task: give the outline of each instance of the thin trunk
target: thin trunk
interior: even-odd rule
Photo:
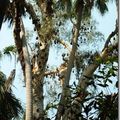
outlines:
[[[26,85],[26,120],[32,120],[32,75],[31,68],[30,59],[27,46],[25,42],[23,44],[23,51],[25,63],[25,71]]]
[[[26,120],[32,120],[32,98],[31,100],[32,96],[31,98],[32,94],[31,83],[32,79],[31,72],[31,65],[29,60],[30,60],[28,51],[25,39],[25,33],[23,24],[21,20],[21,18],[19,6],[17,2],[18,1],[14,1],[15,14],[14,21],[15,26],[14,27],[14,34],[15,42],[17,49],[19,57],[19,58],[22,68],[24,75],[25,80],[26,78],[26,100],[27,98],[26,107]]]
[[[22,18],[21,20],[21,29],[20,36],[22,40],[23,43],[22,46],[23,53],[25,65],[25,77],[26,81],[25,79],[26,83],[26,116],[25,120],[32,120],[32,76],[31,67],[30,58],[29,54],[26,40],[25,35],[24,24],[23,26]]]
[[[68,107],[65,106],[69,106],[70,108],[70,100],[71,102],[70,98],[71,96],[69,87],[69,83],[70,79],[71,71],[74,65],[75,55],[76,53],[78,40],[79,32],[81,24],[82,17],[83,7],[83,1],[81,1],[83,0],[79,1],[79,9],[77,13],[77,19],[76,23],[77,22],[73,27],[74,34],[73,35],[72,44],[72,48],[69,59],[66,73],[65,78],[63,85],[62,93],[58,108],[58,109],[55,120],[61,120],[61,117],[63,120],[67,120],[69,119],[67,113]]]

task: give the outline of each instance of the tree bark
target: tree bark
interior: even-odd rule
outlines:
[[[67,67],[67,69],[64,82],[63,85],[61,97],[59,104],[58,109],[55,120],[61,120],[61,117],[64,120],[68,120],[69,118],[69,116],[67,114],[67,110],[70,106],[70,101],[71,101],[70,99],[71,95],[70,91],[69,84],[70,79],[71,71],[74,65],[75,56],[77,48],[77,44],[79,33],[80,28],[81,24],[82,17],[83,7],[84,7],[83,4],[84,3],[83,0],[80,0],[79,3],[79,10],[78,8],[76,19],[77,19],[76,21],[77,23],[73,26],[73,30],[74,34],[73,32],[72,44],[72,48],[69,59]],[[68,108],[64,106],[69,106]]]
[[[39,41],[38,48],[38,52],[36,62],[38,67],[37,67],[38,69],[32,73],[33,75],[33,83],[32,81],[33,87],[33,120],[44,120],[45,113],[44,112],[44,102],[43,89],[44,75],[45,69],[47,62],[49,54],[50,41],[52,36],[51,34],[52,32],[53,27],[52,23],[52,19],[51,14],[52,8],[50,8],[50,3],[49,5],[46,1],[38,0],[37,2],[42,12],[42,15],[44,19],[42,26],[43,25],[41,28],[40,21],[37,17],[31,4],[29,4],[25,3],[25,8],[26,6],[27,11],[31,16],[34,24],[37,31],[38,37],[38,43]],[[45,5],[44,7],[41,5]],[[39,4],[40,3],[42,4]],[[48,8],[50,9],[47,9]]]
[[[23,26],[22,18],[21,20],[21,26],[20,39],[22,39],[22,44],[23,42],[22,47],[23,52],[25,67],[25,77],[26,81],[25,79],[26,83],[26,116],[25,120],[32,120],[32,78],[31,65],[29,53],[26,40],[25,35],[24,24]]]

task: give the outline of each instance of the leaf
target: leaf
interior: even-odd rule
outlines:
[[[105,74],[104,70],[100,70],[97,72],[99,72],[104,75]]]
[[[73,85],[76,87],[77,86],[75,81],[74,80]]]
[[[10,52],[15,53],[16,51],[16,47],[14,45],[10,45],[10,46],[4,48],[3,53],[6,54],[10,54]]]
[[[104,76],[96,75],[95,73],[94,77],[97,78],[105,79],[104,78]]]
[[[92,107],[88,105],[88,107],[87,105],[84,109],[84,112],[88,115],[89,112],[91,111]]]
[[[112,84],[113,83],[111,79],[106,79]]]
[[[60,92],[58,95],[58,100],[60,98],[61,94]]]
[[[96,84],[102,87],[107,87],[109,85],[105,84]]]
[[[88,106],[90,107],[91,106],[95,103],[94,102],[93,100],[92,102],[90,102]]]

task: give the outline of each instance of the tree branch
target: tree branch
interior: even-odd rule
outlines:
[[[88,78],[91,78],[96,70],[100,64],[97,60],[94,60],[94,63],[91,64],[87,66],[86,67],[81,76],[78,83],[77,87],[79,91],[77,91],[77,94],[75,98],[72,103],[72,106],[74,106],[74,104],[80,107],[78,107],[79,109],[77,110],[76,108],[72,108],[75,112],[77,111],[78,113],[78,110],[80,114],[81,113],[81,109],[82,109],[80,102],[81,104],[81,101],[83,101],[87,94],[86,92],[87,92],[86,90],[88,86],[88,83],[90,79]],[[117,43],[113,45],[111,45],[103,50],[99,56],[105,63],[109,58],[109,53],[110,49],[112,51],[118,47],[118,43]]]
[[[69,45],[63,40],[57,39],[57,41],[61,44],[66,48],[67,48],[70,53],[71,51],[71,49]]]
[[[105,43],[104,47],[102,51],[104,51],[104,49],[108,47],[109,44],[112,37],[116,34],[117,34],[118,30],[117,22],[116,21],[116,26],[114,31],[112,32],[111,33],[108,37]]]

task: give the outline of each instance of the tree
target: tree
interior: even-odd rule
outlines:
[[[57,0],[59,1],[45,0],[47,1],[39,0],[33,1],[32,5],[29,0],[27,3],[25,0],[20,1],[18,0],[14,0],[9,4],[9,8],[5,15],[5,20],[9,20],[9,21],[14,23],[14,35],[15,43],[25,79],[26,79],[26,89],[29,85],[30,90],[26,92],[30,93],[29,94],[29,102],[33,100],[33,105],[31,102],[29,105],[30,108],[28,112],[26,110],[26,117],[31,115],[27,115],[32,111],[31,103],[33,106],[33,119],[32,116],[28,119],[38,120],[42,120],[47,119],[47,111],[52,108],[57,108],[55,118],[57,120],[64,119],[62,120],[90,119],[89,115],[91,111],[91,107],[94,103],[90,101],[97,99],[93,96],[94,99],[90,99],[94,94],[88,91],[89,87],[93,85],[96,89],[98,86],[107,87],[106,83],[102,84],[102,82],[95,85],[95,79],[102,78],[102,80],[106,79],[106,82],[110,81],[109,77],[114,76],[115,69],[108,68],[110,71],[108,76],[102,77],[98,75],[94,75],[94,72],[104,64],[107,66],[107,61],[109,64],[116,63],[117,55],[113,53],[118,52],[117,47],[118,42],[115,38],[116,44],[110,44],[111,39],[118,34],[118,28],[116,24],[115,29],[109,36],[106,41],[103,49],[101,53],[97,52],[92,53],[88,52],[83,53],[80,49],[83,41],[95,39],[100,40],[103,36],[99,32],[95,32],[94,25],[91,24],[91,13],[93,7],[97,7],[103,16],[108,10],[107,5],[108,0],[73,0],[75,1],[67,0]],[[27,50],[26,43],[21,37],[21,32],[24,32],[20,25],[22,20],[22,15],[26,15],[24,13],[29,14],[30,18],[35,27],[34,30],[37,34],[35,45],[35,54],[31,55],[30,51]],[[50,77],[54,78],[53,80],[59,79],[62,82],[61,93],[55,94],[58,95],[58,99],[52,105],[48,104],[44,110],[44,99],[44,86],[46,85],[45,81],[45,77]],[[61,64],[57,66],[56,70],[49,70],[49,66],[47,64],[51,47],[56,44],[65,46],[66,53],[62,54],[63,60]],[[65,28],[67,23],[72,24],[72,28],[70,28],[69,34],[67,37],[67,34],[62,32],[62,27]],[[73,85],[70,85],[72,72],[74,68],[76,75],[74,79]],[[99,105],[99,111],[102,111],[101,106],[106,104],[100,104]],[[32,78],[32,88],[33,96],[31,93],[31,82],[31,76]],[[107,95],[103,95],[103,103],[106,99]],[[104,120],[111,116],[105,115]],[[94,105],[98,105],[99,99],[95,100],[98,101]],[[104,114],[99,114],[99,115],[100,119],[104,119],[100,117]],[[99,98],[101,94],[97,94],[97,97]],[[86,106],[87,102],[92,104]],[[101,72],[99,73],[104,73],[104,68]],[[23,43],[25,43],[25,49],[23,49],[24,45]],[[76,78],[79,81],[76,84]],[[30,80],[29,82],[30,84],[27,83],[27,80]],[[66,39],[69,35],[69,40]],[[31,57],[29,57],[28,53],[29,52]],[[26,57],[27,59],[29,64],[27,64]],[[29,77],[26,76],[28,72]],[[86,45],[89,41],[85,42]],[[28,52],[25,54],[26,49]],[[85,118],[84,113],[87,117]],[[91,119],[94,117],[92,115]],[[68,44],[65,42],[68,41]],[[23,35],[25,39],[24,33]],[[64,38],[65,40],[61,40]],[[29,67],[28,69],[26,65]],[[85,99],[91,100],[89,101]],[[112,94],[111,97],[112,100]]]

